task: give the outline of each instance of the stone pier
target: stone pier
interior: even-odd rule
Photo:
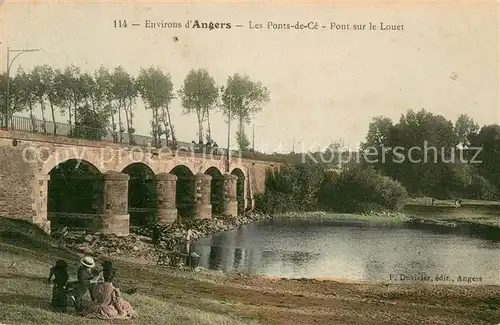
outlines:
[[[50,175],[38,175],[38,181],[36,189],[39,192],[34,195],[36,208],[35,206],[33,211],[39,211],[35,215],[33,219],[33,223],[46,232],[50,234],[51,230],[51,225],[48,219],[47,207],[48,195],[48,183],[50,179]]]
[[[176,206],[176,188],[177,176],[173,174],[167,173],[161,173],[156,176],[157,202],[158,202],[158,220],[160,224],[170,224],[174,223],[177,219],[178,212]]]
[[[101,229],[100,231],[105,234],[114,234],[120,236],[126,236],[129,234],[130,218],[128,211],[128,184],[130,176],[126,174],[113,171],[108,171],[104,176],[104,203]]]
[[[223,174],[223,189],[224,193],[223,212],[221,212],[225,215],[232,216],[237,216],[238,212],[237,191],[237,185],[238,177],[234,175],[230,174]]]
[[[201,173],[195,174],[195,203],[194,210],[196,218],[203,219],[208,219],[212,217],[211,192],[211,181],[212,177],[209,175]]]

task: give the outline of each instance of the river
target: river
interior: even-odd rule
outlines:
[[[228,232],[218,233],[199,240],[193,248],[201,256],[199,265],[210,269],[283,278],[314,278],[347,281],[367,281],[417,282],[450,283],[463,284],[467,283],[500,284],[500,242],[457,234],[436,232],[431,229],[416,229],[407,225],[393,226],[367,226],[330,222],[314,222],[274,219],[243,226]]]

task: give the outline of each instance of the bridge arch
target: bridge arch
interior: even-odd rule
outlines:
[[[67,226],[77,228],[90,228],[95,220],[94,216],[99,213],[102,206],[104,188],[103,175],[95,165],[85,160],[73,159],[69,159],[56,165],[48,172],[49,177],[47,192],[47,210],[49,219],[53,227]]]
[[[128,184],[128,210],[130,217],[130,224],[133,226],[142,226],[156,223],[157,221],[156,211],[157,205],[156,176],[154,172],[149,165],[141,162],[134,162],[125,167],[121,172],[129,175],[130,177]]]
[[[178,214],[181,218],[184,217],[194,217],[194,212],[193,208],[195,201],[195,186],[194,175],[190,168],[185,165],[178,165],[171,169],[169,173],[173,174],[177,176],[176,187],[176,206],[178,210]]]
[[[103,159],[98,155],[92,154],[84,147],[57,147],[54,149],[50,149],[40,146],[36,147],[27,147],[23,153],[24,156],[36,155],[39,162],[42,163],[41,171],[42,175],[47,175],[57,166],[67,161],[81,161],[94,167],[103,175],[107,170],[104,167]]]
[[[223,208],[224,193],[223,190],[224,189],[223,184],[223,175],[219,169],[214,166],[210,166],[204,173],[212,177],[211,182],[211,194],[212,214],[218,215],[222,214]]]
[[[235,167],[231,172],[231,174],[236,176],[238,177],[237,182],[237,194],[238,210],[238,214],[240,214],[244,212],[245,208],[245,175],[241,168]]]

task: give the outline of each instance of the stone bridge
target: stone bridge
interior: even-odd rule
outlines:
[[[85,140],[23,132],[0,130],[0,217],[28,220],[49,233],[53,225],[78,224],[84,228],[92,228],[101,232],[127,236],[131,222],[131,213],[154,210],[158,222],[166,224],[174,222],[178,218],[211,218],[213,213],[233,216],[253,208],[255,194],[264,192],[266,172],[279,170],[279,163],[258,161],[212,154],[198,154],[187,151],[173,151],[167,148],[132,147],[128,145]]]

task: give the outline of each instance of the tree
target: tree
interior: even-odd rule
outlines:
[[[120,135],[119,141],[123,142],[123,134],[126,130],[129,135],[129,143],[130,141],[130,136],[134,131],[132,127],[133,105],[137,96],[137,91],[135,82],[129,73],[125,71],[123,67],[119,66],[115,68],[112,80],[112,92],[117,103],[118,120],[118,124]],[[125,114],[126,129],[124,126],[122,120],[122,110]]]
[[[78,118],[75,122],[75,127],[70,133],[70,137],[81,138],[96,141],[100,141],[107,134],[108,118],[106,112],[102,111],[95,111],[89,104],[85,104],[78,108],[79,113]]]
[[[458,159],[456,147],[457,139],[453,123],[440,115],[435,115],[424,110],[416,111],[410,110],[402,115],[398,123],[393,124],[391,120],[385,117],[375,117],[370,125],[366,140],[362,147],[364,151],[363,164],[373,165],[385,175],[389,176],[401,182],[412,193],[418,195],[436,193],[444,196],[455,191],[452,187],[455,182],[451,180],[443,181],[443,177],[457,177],[458,174],[448,170],[446,164],[453,163]]]
[[[46,133],[45,105],[46,96],[48,92],[48,88],[50,85],[50,80],[47,80],[49,76],[47,75],[45,69],[49,66],[37,66],[30,72],[30,80],[32,84],[34,95],[38,102],[40,106],[42,118],[42,128],[44,133]]]
[[[470,147],[470,138],[471,134],[476,133],[479,129],[479,125],[471,118],[466,114],[461,114],[457,119],[454,126],[454,131],[458,144],[462,145],[462,147]]]
[[[157,68],[151,67],[147,69],[141,68],[137,81],[137,87],[138,91],[146,105],[146,108],[152,110],[153,116],[151,122],[151,133],[155,140],[155,146],[159,146],[160,142],[160,138],[163,133],[161,123],[167,121],[170,128],[170,134],[172,138],[172,141],[175,145],[175,137],[170,117],[169,106],[170,102],[174,98],[173,93],[173,85],[170,78],[170,75],[164,73]],[[164,109],[166,113],[164,119],[162,115],[162,109]]]
[[[495,124],[482,127],[478,134],[471,138],[471,146],[475,148],[473,151],[479,150],[479,155],[474,157],[475,164],[478,168],[479,174],[492,183],[497,189],[500,188],[500,170],[498,167],[500,163],[500,125]]]
[[[35,94],[35,89],[33,81],[29,74],[20,67],[18,70],[16,75],[13,80],[16,90],[16,96],[11,99],[17,102],[13,102],[14,107],[23,107],[28,109],[30,116],[31,123],[31,127],[33,132],[38,132],[34,112],[36,99]],[[9,103],[9,107],[11,107],[12,103]],[[10,100],[10,93],[9,98]]]
[[[4,73],[0,74],[0,127],[3,127],[7,125],[6,120],[5,122],[6,116],[4,116],[5,112],[6,91],[6,75],[7,74]]]
[[[115,102],[115,96],[113,90],[113,76],[107,68],[101,67],[94,74],[97,87],[98,91],[101,95],[103,100],[104,109],[107,113],[110,118],[112,133],[113,140],[115,143],[118,142],[118,138],[117,125],[115,122],[115,115],[117,112],[117,108]]]
[[[80,90],[83,102],[91,109],[96,112],[100,111],[103,106],[104,98],[92,74],[87,73],[83,73],[80,78]]]
[[[248,151],[250,144],[250,142],[248,138],[245,133],[240,132],[242,131],[237,131],[236,134],[236,138],[238,145],[239,150],[242,151]]]
[[[86,97],[84,80],[83,80],[80,68],[73,65],[65,68],[64,75],[64,84],[69,90],[70,101],[71,101],[73,108],[73,114],[75,125],[78,118],[78,110],[81,105],[84,98]],[[70,123],[71,126],[71,120]]]
[[[387,117],[382,116],[378,116],[373,118],[369,125],[369,129],[366,138],[366,142],[362,144],[362,148],[366,149],[369,147],[379,147],[388,145],[390,131],[393,127],[393,123],[391,119]]]
[[[57,124],[55,116],[56,107],[60,105],[61,101],[59,100],[56,88],[56,73],[49,65],[44,65],[40,67],[36,67],[34,71],[35,75],[38,75],[38,79],[44,86],[39,87],[39,95],[44,94],[48,101],[50,108],[53,126],[52,134],[57,134]],[[39,97],[41,107],[43,112],[44,99],[43,97]]]
[[[209,112],[214,106],[217,101],[219,95],[217,86],[214,79],[207,70],[203,69],[191,70],[185,78],[183,87],[178,92],[179,96],[181,99],[185,114],[190,114],[195,113],[197,118],[198,126],[198,135],[199,143],[203,143],[203,123],[206,119],[208,122],[208,137],[211,139],[210,123],[209,118]]]
[[[236,74],[228,78],[226,87],[222,89],[223,114],[232,120],[235,119],[238,121],[238,131],[241,137],[245,132],[244,128],[245,124],[249,124],[254,115],[262,110],[262,106],[270,101],[270,91],[260,83],[260,82],[251,81],[248,75],[242,76]]]
[[[22,69],[23,68],[19,68],[15,77],[10,76],[9,88],[9,98],[8,113],[11,120],[12,120],[12,114],[25,111],[27,108],[27,95],[31,95],[24,90],[25,84],[28,80],[26,78],[22,78],[22,76],[26,77],[26,75]],[[3,95],[2,98],[2,108],[1,113],[4,114],[5,110],[5,104],[6,88],[5,75],[2,75],[2,83],[1,81]]]
[[[59,69],[55,70],[53,89],[55,102],[59,108],[61,115],[65,115],[66,111],[68,114],[68,119],[67,121],[70,125],[70,129],[73,122],[72,103],[72,92],[70,86],[71,81],[69,72],[67,70],[63,71]]]
[[[127,130],[129,137],[129,144],[135,144],[134,134],[136,129],[133,127],[134,111],[134,107],[138,95],[138,91],[136,85],[135,79],[131,76],[129,87],[127,87],[126,97],[125,102],[125,112],[127,123]]]

